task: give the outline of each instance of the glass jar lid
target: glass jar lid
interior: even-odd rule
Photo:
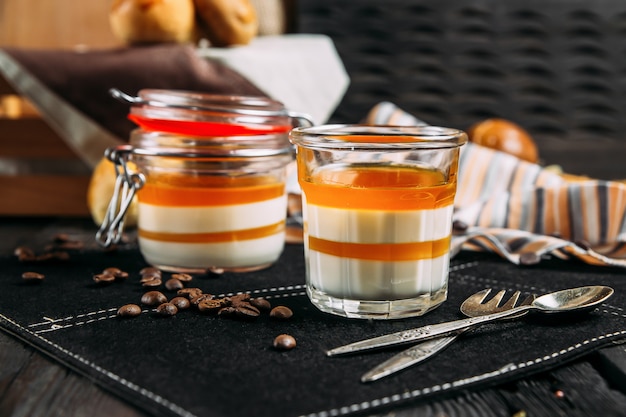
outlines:
[[[145,130],[169,132],[186,135],[203,136],[256,135],[262,134],[286,133],[295,126],[311,126],[310,116],[288,111],[281,102],[266,97],[210,94],[181,90],[171,90],[149,89],[140,90],[136,98],[113,88],[110,92],[115,98],[132,104],[128,118]]]

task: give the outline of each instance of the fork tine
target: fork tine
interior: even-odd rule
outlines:
[[[505,290],[501,290],[490,300],[484,303],[483,304],[492,308],[496,308],[499,305],[503,298],[506,292]]]
[[[488,288],[475,293],[467,298],[466,302],[471,302],[482,303],[487,297],[490,293],[492,289]]]
[[[504,304],[499,307],[503,309],[510,309],[515,307],[519,298],[521,294],[521,292],[520,291],[516,291]]]

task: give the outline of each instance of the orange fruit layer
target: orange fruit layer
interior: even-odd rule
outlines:
[[[234,205],[259,202],[281,197],[285,192],[284,183],[278,182],[272,177],[216,177],[212,176],[198,177],[162,174],[164,175],[150,175],[146,183],[139,191],[137,196],[139,202],[153,205],[179,207],[218,206]]]
[[[327,240],[309,236],[309,249],[338,257],[374,261],[384,261],[388,262],[401,261],[412,261],[437,258],[444,255],[449,251],[450,243],[450,236],[438,240],[421,242],[401,243],[383,243],[371,244],[339,242]]]
[[[284,232],[286,223],[282,221],[271,225],[248,229],[229,231],[206,233],[181,233],[155,232],[142,229],[138,230],[139,237],[159,241],[173,243],[220,243],[251,240],[263,238]]]
[[[402,167],[380,166],[359,166],[343,167],[339,169],[321,169],[312,176],[307,176],[300,163],[300,183],[308,204],[338,208],[355,209],[390,210],[408,210],[431,209],[453,205],[456,188],[456,180],[447,182],[443,174],[435,170]]]

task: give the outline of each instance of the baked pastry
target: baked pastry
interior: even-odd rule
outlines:
[[[106,215],[109,204],[113,195],[116,179],[116,173],[114,165],[111,161],[106,158],[102,158],[96,166],[92,173],[88,187],[87,194],[87,205],[93,220],[96,225],[101,225]],[[137,217],[138,209],[136,196],[132,202],[125,216],[125,226],[135,226],[137,223]],[[129,162],[128,169],[135,169],[133,164]]]
[[[169,42],[188,42],[195,41],[197,37],[197,30],[193,0],[114,0],[111,7],[109,17],[111,28],[115,36],[124,42],[130,44]]]
[[[219,47],[248,44],[258,33],[258,18],[254,7],[249,0],[194,0],[200,28],[212,45]]]
[[[468,129],[468,136],[470,141],[477,144],[504,152],[533,163],[537,163],[539,159],[538,150],[536,145],[528,132],[520,126],[510,121],[503,119],[493,118],[476,123]]]

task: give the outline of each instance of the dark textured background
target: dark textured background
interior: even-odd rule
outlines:
[[[501,117],[514,121],[529,131],[538,145],[543,163],[559,164],[569,173],[608,179],[626,179],[626,168],[621,160],[626,152],[626,2],[614,0],[587,1],[583,0],[528,0],[521,2],[486,0],[467,2],[455,0],[358,0],[298,0],[298,32],[326,34],[332,38],[351,78],[350,88],[332,118],[334,122],[349,123],[359,121],[379,101],[391,101],[428,123],[464,129],[489,117]],[[604,161],[590,164],[590,158]]]

